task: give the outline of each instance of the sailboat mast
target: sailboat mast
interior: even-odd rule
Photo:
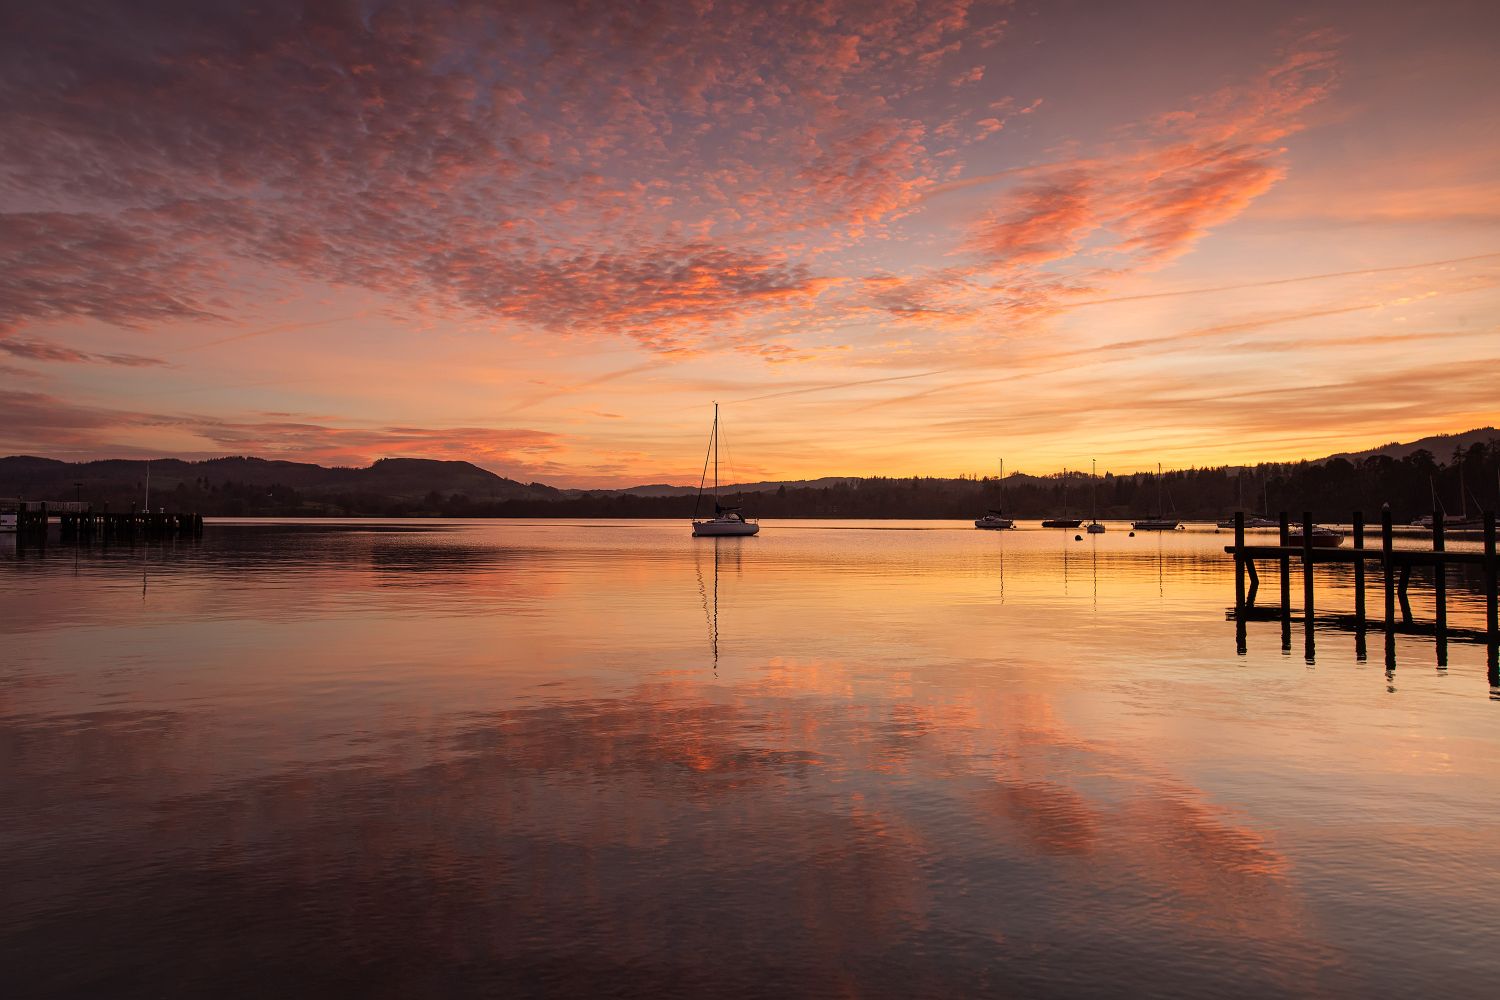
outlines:
[[[718,457],[719,447],[718,439],[719,427],[719,404],[715,401],[714,410],[713,443],[714,447],[715,497],[715,503],[717,508],[719,500],[719,461]]]
[[[1158,462],[1158,471],[1156,479],[1157,491],[1157,517],[1161,518],[1163,514],[1162,499],[1161,464]]]
[[[1460,489],[1461,503],[1461,519],[1467,521],[1468,517],[1467,512],[1467,493],[1464,481],[1463,470],[1463,460],[1460,459],[1458,465],[1458,476]]]
[[[1091,460],[1091,520],[1097,523],[1097,465],[1096,460]]]

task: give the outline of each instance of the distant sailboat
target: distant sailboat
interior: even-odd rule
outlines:
[[[719,503],[719,471],[718,467],[719,427],[718,402],[714,406],[714,418],[711,436],[711,446],[714,474],[713,494],[715,515],[712,519],[697,520],[698,502],[702,499],[704,482],[701,480],[692,523],[692,534],[699,537],[750,536],[759,532],[759,525],[743,518],[739,513],[739,507],[725,507]],[[707,465],[706,458],[704,473],[706,479]]]
[[[1135,530],[1152,531],[1169,531],[1176,530],[1179,526],[1179,520],[1174,518],[1168,518],[1163,514],[1162,497],[1161,466],[1158,462],[1158,471],[1156,476],[1157,494],[1156,514],[1152,517],[1135,521],[1132,526]]]
[[[1279,527],[1279,522],[1265,516],[1247,513],[1244,520],[1245,529],[1263,529]],[[1243,493],[1243,480],[1245,474],[1243,470],[1237,478],[1238,504],[1238,510],[1244,510]],[[1235,526],[1235,518],[1232,516],[1216,521],[1217,527],[1232,530]]]
[[[1467,512],[1468,492],[1464,480],[1462,459],[1459,463],[1459,488],[1461,504],[1461,513],[1457,519],[1449,519],[1446,515],[1446,511],[1436,494],[1433,478],[1429,476],[1429,483],[1434,511],[1442,510],[1444,514],[1444,528],[1448,531],[1475,531],[1483,529],[1483,517],[1470,517]],[[1411,521],[1411,525],[1431,530],[1434,524],[1433,515],[1429,514]]]
[[[984,516],[975,520],[974,524],[977,529],[996,530],[1013,529],[1015,525],[1014,519],[1005,516],[1003,509],[1005,496],[1004,469],[1003,457],[999,461],[999,486],[1001,498],[1001,507],[997,509],[992,509]]]
[[[1097,520],[1097,481],[1096,460],[1091,460],[1091,520],[1086,529],[1089,534],[1104,533],[1107,528]]]
[[[1041,526],[1048,528],[1063,528],[1070,529],[1079,527],[1082,523],[1082,518],[1055,517],[1042,520]],[[1067,505],[1067,469],[1064,467],[1062,481],[1063,489],[1062,506],[1066,511]]]

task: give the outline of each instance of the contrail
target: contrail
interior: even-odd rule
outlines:
[[[1401,265],[1310,275],[1239,284],[1105,298],[1068,303],[1066,308],[1078,308],[1089,306],[1194,295],[1277,286],[1288,284],[1420,269],[1499,258],[1500,251],[1471,256]]]
[[[319,327],[361,318],[364,313],[309,322],[280,324],[195,345],[181,349],[182,353],[195,351],[271,334]]]
[[[836,390],[861,386],[923,378],[950,372],[956,369],[943,369],[906,375],[870,379],[841,383],[836,383],[799,389],[788,390],[747,398],[728,401],[732,404],[745,403],[789,396]]]

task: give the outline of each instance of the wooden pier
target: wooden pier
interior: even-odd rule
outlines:
[[[1378,627],[1384,632],[1386,667],[1394,670],[1396,634],[1430,634],[1435,637],[1438,666],[1446,667],[1449,642],[1483,643],[1488,649],[1488,664],[1491,686],[1500,686],[1500,623],[1497,618],[1496,514],[1491,511],[1483,514],[1483,551],[1454,551],[1447,549],[1442,511],[1433,512],[1431,549],[1395,549],[1391,513],[1386,509],[1382,514],[1379,548],[1366,547],[1364,517],[1354,512],[1352,548],[1316,546],[1311,512],[1303,514],[1301,545],[1290,544],[1288,514],[1280,514],[1278,545],[1254,545],[1246,541],[1243,512],[1235,515],[1235,542],[1224,550],[1234,556],[1236,567],[1236,604],[1231,613],[1237,623],[1238,651],[1245,652],[1245,622],[1280,619],[1284,651],[1290,648],[1291,605],[1290,572],[1293,558],[1302,561],[1303,597],[1300,619],[1304,625],[1305,657],[1313,662],[1316,626],[1323,625],[1355,634],[1357,659],[1365,659],[1365,633]],[[1455,629],[1448,626],[1446,570],[1451,566],[1480,566],[1486,603],[1484,629]],[[1314,566],[1319,563],[1353,564],[1356,605],[1352,615],[1319,616],[1315,607]],[[1435,611],[1432,623],[1414,622],[1408,592],[1414,567],[1433,567]],[[1279,567],[1280,603],[1276,610],[1256,608],[1259,581],[1256,560],[1275,560]],[[1383,575],[1384,615],[1372,626],[1366,615],[1366,566],[1373,563]]]
[[[71,503],[51,504],[39,501],[24,501],[16,505],[16,534],[20,542],[45,540],[50,523],[55,518],[59,524],[61,540],[68,542],[107,541],[201,536],[204,522],[201,515],[144,510],[133,510],[126,512],[94,511],[85,504]]]

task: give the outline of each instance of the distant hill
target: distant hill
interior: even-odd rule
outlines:
[[[1493,427],[1483,427],[1459,433],[1429,436],[1409,443],[1394,442],[1362,451],[1341,453],[1318,460],[1323,462],[1339,459],[1355,462],[1378,455],[1384,455],[1396,459],[1402,459],[1420,450],[1429,451],[1438,461],[1447,462],[1457,448],[1467,449],[1476,444],[1485,444],[1500,437],[1500,431]]]
[[[403,504],[416,505],[435,492],[445,498],[458,494],[476,501],[545,500],[562,498],[563,492],[541,484],[525,484],[496,475],[468,462],[402,458],[381,459],[367,468],[325,467],[314,464],[245,457],[228,457],[201,461],[158,459],[150,461],[150,481],[153,504],[173,502],[184,509],[234,513],[225,506],[258,513],[268,505],[259,501],[270,496],[273,508],[326,506],[340,498],[358,497],[364,507],[374,497],[399,508]],[[120,509],[144,501],[147,467],[145,460],[108,460],[74,463],[30,456],[0,457],[0,496],[69,500],[77,494],[97,504],[108,502]],[[223,503],[230,495],[239,499],[235,504]],[[268,491],[280,489],[280,498]]]

